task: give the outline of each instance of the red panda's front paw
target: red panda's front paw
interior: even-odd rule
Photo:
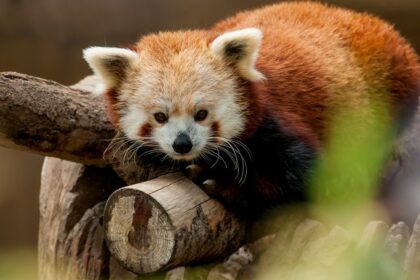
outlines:
[[[220,190],[219,192],[220,187],[214,179],[208,179],[203,182],[202,182],[201,186],[202,188],[208,195],[213,197],[218,195],[219,193],[220,195]]]
[[[231,209],[235,209],[244,202],[243,196],[240,191],[236,184],[222,181],[224,180],[212,179],[207,179],[201,184],[201,188],[206,192],[206,194],[215,199],[219,200],[225,207],[229,207]]]
[[[203,172],[203,167],[199,166],[201,165],[193,164],[191,164],[185,167],[185,173],[188,178],[192,181],[196,183],[200,183],[200,178]]]

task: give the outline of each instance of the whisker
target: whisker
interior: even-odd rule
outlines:
[[[247,161],[245,157],[241,151],[245,151],[249,159],[252,159],[252,154],[249,148],[245,144],[240,141],[236,139],[228,139],[221,137],[216,137],[212,136],[214,137],[210,137],[210,140],[216,140],[216,142],[222,142],[217,145],[213,144],[210,146],[220,148],[228,156],[234,165],[234,170],[236,171],[236,175],[234,179],[237,180],[239,184],[243,184],[248,176],[248,170]]]

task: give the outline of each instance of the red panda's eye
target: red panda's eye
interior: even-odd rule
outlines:
[[[197,121],[201,121],[205,120],[208,114],[208,111],[206,110],[199,110],[196,114],[194,118],[196,122]]]
[[[159,123],[163,123],[167,122],[168,118],[167,117],[164,113],[160,112],[156,113],[155,112],[154,116],[157,122]]]

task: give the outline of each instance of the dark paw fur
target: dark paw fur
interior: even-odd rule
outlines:
[[[188,178],[192,181],[198,184],[200,184],[202,181],[201,177],[202,177],[204,170],[205,169],[201,166],[196,164],[191,164],[185,167],[185,173]]]
[[[220,195],[220,187],[215,179],[208,179],[203,182],[202,181],[201,188],[210,196],[216,196]]]

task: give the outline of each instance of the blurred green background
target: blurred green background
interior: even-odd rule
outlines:
[[[161,30],[171,30],[191,28],[204,28],[240,10],[258,7],[279,1],[237,0],[233,1],[217,0],[208,1],[188,0],[124,0],[120,1],[110,0],[91,0],[87,1],[77,0],[0,0],[0,71],[16,71],[55,80],[64,84],[72,84],[90,73],[81,56],[81,49],[91,45],[114,46],[126,45],[135,41],[144,34]],[[25,261],[35,255],[37,237],[39,177],[42,160],[40,156],[25,154],[0,148],[0,280],[7,266],[3,259],[11,253],[24,256],[20,260]],[[420,0],[336,0],[326,2],[363,11],[371,12],[393,23],[396,28],[420,51],[420,33],[418,29],[420,16]]]

